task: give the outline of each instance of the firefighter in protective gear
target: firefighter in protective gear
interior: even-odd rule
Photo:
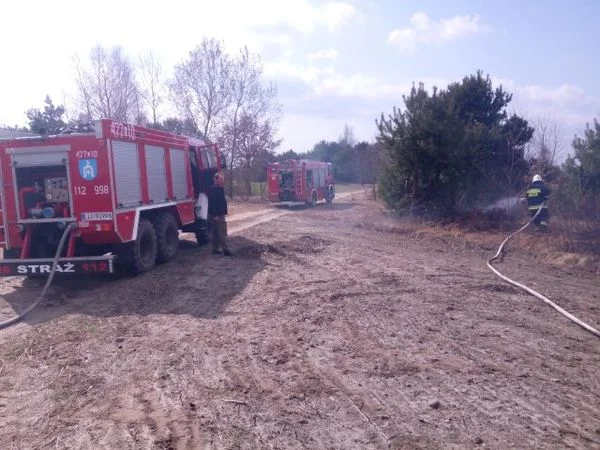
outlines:
[[[535,219],[534,223],[540,231],[547,231],[549,224],[549,218],[550,216],[548,208],[546,204],[544,204],[548,199],[551,193],[551,191],[546,185],[540,175],[536,174],[526,192],[526,198],[531,216],[534,216],[540,209],[542,209]]]

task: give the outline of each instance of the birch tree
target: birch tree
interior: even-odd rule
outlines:
[[[108,50],[100,46],[96,46],[91,50],[88,63],[84,63],[77,57],[75,61],[76,81],[79,102],[90,118],[107,118],[125,122],[140,122],[143,116],[141,109],[139,91],[135,77],[135,67],[123,53],[121,47],[114,47]]]
[[[232,62],[229,77],[229,103],[225,116],[225,122],[221,135],[221,140],[230,170],[229,183],[229,195],[233,197],[234,168],[241,166],[247,172],[250,167],[248,163],[248,155],[259,149],[274,149],[278,144],[275,138],[277,124],[280,114],[280,106],[276,101],[277,92],[275,86],[263,80],[263,66],[259,55],[251,54],[245,46]]]
[[[175,66],[174,77],[169,86],[170,94],[174,104],[182,116],[193,121],[197,129],[199,129],[205,137],[212,139],[218,134],[218,130],[224,119],[225,112],[230,103],[230,78],[231,62],[229,57],[225,52],[223,43],[214,39],[204,39],[201,44],[191,51],[187,59]]]
[[[139,57],[140,79],[140,95],[150,112],[153,125],[158,123],[158,110],[163,102],[164,98],[163,74],[161,65],[152,51],[150,51]]]

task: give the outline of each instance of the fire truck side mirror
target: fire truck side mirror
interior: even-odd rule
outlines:
[[[221,169],[227,169],[227,163],[225,159],[222,159],[221,162]]]

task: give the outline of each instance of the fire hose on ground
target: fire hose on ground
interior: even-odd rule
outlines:
[[[60,240],[54,258],[51,271],[37,300],[23,311],[13,318],[0,323],[0,330],[8,327],[20,321],[38,306],[44,299],[56,273],[56,268],[61,254],[70,232],[76,227],[76,223],[73,222],[66,227]]]
[[[541,300],[552,307],[564,316],[598,337],[600,337],[600,331],[587,324],[559,306],[543,295],[521,283],[517,282],[502,274],[496,269],[493,267],[492,263],[500,257],[504,252],[504,247],[506,243],[526,229],[535,219],[542,210],[543,203],[535,215],[522,227],[510,235],[503,241],[494,257],[488,260],[487,265],[498,277],[511,284],[522,289]]]

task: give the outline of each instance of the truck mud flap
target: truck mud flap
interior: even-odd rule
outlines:
[[[90,257],[59,258],[56,269],[56,274],[83,275],[81,274],[92,275],[114,274],[114,262],[115,256],[109,254],[108,256]],[[0,259],[0,276],[40,276],[49,275],[52,269],[53,258],[47,258],[39,259]]]

